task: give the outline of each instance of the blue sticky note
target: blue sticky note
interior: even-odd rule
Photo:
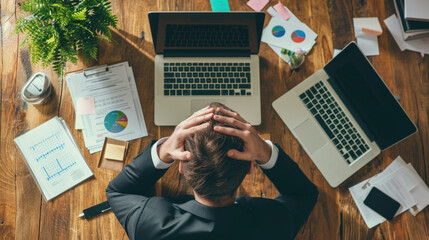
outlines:
[[[211,6],[212,7],[212,11],[230,11],[230,9],[229,5],[228,0],[210,0]]]

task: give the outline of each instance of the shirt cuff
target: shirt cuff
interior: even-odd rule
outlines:
[[[264,164],[257,164],[263,169],[271,169],[276,164],[278,157],[279,150],[278,149],[270,140],[265,140],[271,147],[271,156],[268,162]]]
[[[172,164],[173,162],[168,164],[168,163],[163,162],[159,157],[157,149],[157,147],[164,143],[168,138],[169,137],[164,137],[159,140],[154,144],[153,145],[151,149],[151,155],[154,166],[157,169],[165,169],[169,168]]]

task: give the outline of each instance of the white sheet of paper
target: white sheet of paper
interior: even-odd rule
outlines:
[[[407,168],[406,164],[400,156],[399,156],[382,172],[349,188],[349,190],[363,218],[368,227],[371,228],[387,220],[374,211],[366,206],[363,202],[374,185],[375,187],[377,183],[380,184],[380,180],[386,179],[387,177],[392,176],[397,172],[404,168]],[[408,209],[402,208],[396,213],[395,217]],[[385,193],[390,196],[387,191]]]
[[[405,41],[403,40],[401,32],[401,28],[399,24],[399,21],[395,14],[391,15],[391,16],[384,20],[385,24],[395,40],[402,52],[406,49],[413,51],[415,51],[421,53],[429,54],[429,37],[411,40]]]
[[[273,17],[268,25],[265,29],[262,36],[262,41],[268,44],[287,49],[293,51],[300,48],[307,52],[310,51],[315,42],[317,36],[306,24],[302,23],[298,23],[290,21],[285,21],[279,17]],[[299,30],[304,32],[305,36],[302,42],[297,42],[292,40],[292,37],[295,31],[299,31]],[[276,36],[273,34],[273,29],[278,26],[283,30],[284,34],[279,34]]]
[[[374,56],[379,55],[379,49],[377,36],[373,35],[364,35],[357,37],[357,44],[364,54],[366,56]]]
[[[420,176],[414,168],[410,165],[409,166],[410,170],[414,173],[414,176],[418,177],[418,185],[410,191],[411,194],[413,198],[416,202],[416,212],[412,207],[409,211],[415,216],[427,206],[429,205],[429,189],[425,182],[422,180]]]

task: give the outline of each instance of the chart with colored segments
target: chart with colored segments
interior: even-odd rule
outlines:
[[[291,37],[294,42],[299,43],[303,42],[305,40],[306,36],[305,32],[300,30],[297,30],[293,32]]]
[[[128,123],[128,119],[126,115],[123,112],[119,111],[110,111],[106,116],[104,122],[105,128],[110,132],[114,133],[118,133],[122,131],[127,127]]]

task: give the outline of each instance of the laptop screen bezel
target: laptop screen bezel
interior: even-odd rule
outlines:
[[[150,12],[148,14],[153,41],[155,52],[156,54],[160,54],[176,56],[238,56],[254,54],[258,54],[259,52],[263,26],[264,25],[265,13],[261,12]],[[254,19],[254,24],[249,24],[248,27],[254,26],[254,28],[249,30],[249,49],[235,49],[231,48],[227,49],[180,49],[174,50],[164,49],[164,42],[162,38],[165,33],[165,26],[170,23],[175,24],[178,22],[186,24],[199,24],[203,22],[207,24],[211,23],[216,24],[222,23],[227,24],[234,24],[235,19]]]
[[[325,65],[324,69],[332,81],[329,81],[338,94],[352,114],[361,125],[364,130],[369,131],[374,140],[381,150],[387,149],[391,146],[418,131],[417,128],[400,104],[398,102],[390,90],[369,61],[363,54],[355,42],[351,42],[335,57]],[[395,113],[397,117],[401,117],[401,121],[405,122],[409,131],[401,135],[391,139],[376,137],[381,135],[374,130],[370,128],[371,123],[365,120],[352,105],[359,103],[347,97],[341,90],[337,83],[342,80],[335,77],[335,71],[349,62],[353,62],[361,64],[368,70],[363,76],[370,78],[372,81],[362,81],[363,84],[377,81],[381,93],[384,93],[384,97],[392,103],[391,109],[395,108],[397,111]],[[397,129],[391,129],[391,131],[395,131]],[[385,107],[384,105],[379,107]]]

